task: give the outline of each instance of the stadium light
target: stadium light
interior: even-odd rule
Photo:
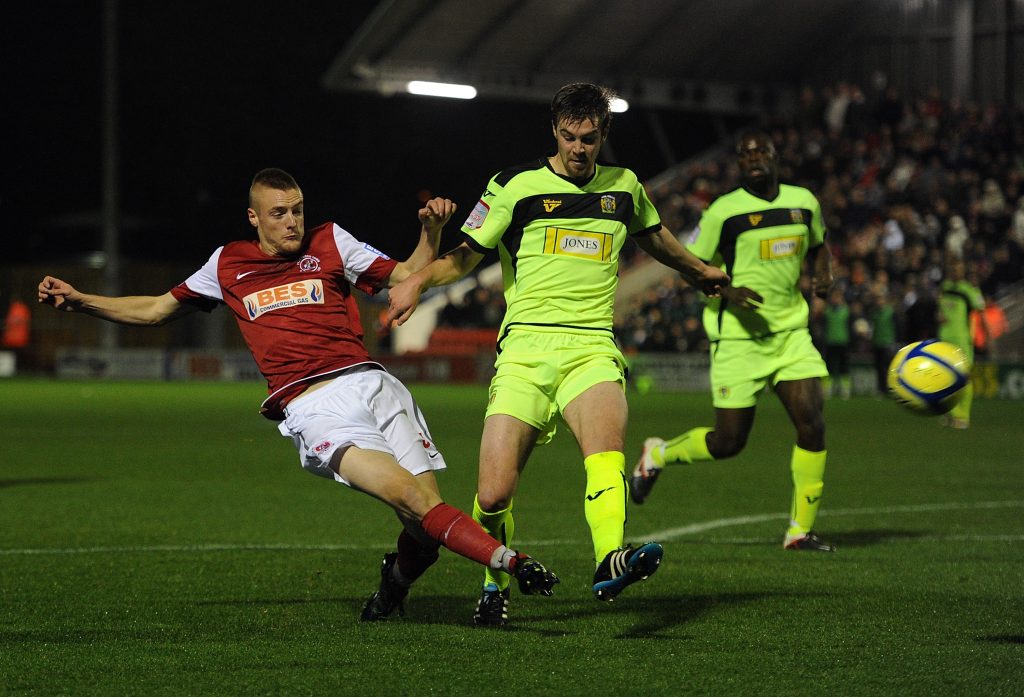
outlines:
[[[448,83],[444,83],[424,81],[410,81],[407,85],[407,89],[409,93],[419,95],[463,99],[474,99],[478,91],[473,86]]]
[[[621,113],[626,112],[629,108],[629,103],[624,99],[615,97],[611,100],[610,107],[611,111],[615,113]]]

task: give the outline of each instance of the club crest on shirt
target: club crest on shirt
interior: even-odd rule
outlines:
[[[804,223],[804,218],[802,209],[790,209],[790,215],[792,223],[800,224]]]
[[[748,219],[751,225],[755,227],[763,220],[763,214],[749,214]]]
[[[320,270],[320,260],[315,256],[307,254],[302,257],[297,263],[299,270],[303,272],[314,272]]]
[[[310,279],[261,290],[247,295],[242,298],[249,319],[254,321],[264,314],[280,309],[309,304],[324,304],[323,282],[319,279]]]
[[[616,211],[616,201],[614,195],[607,194],[600,197],[600,208],[602,213],[607,214],[614,214]]]

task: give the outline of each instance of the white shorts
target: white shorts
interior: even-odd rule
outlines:
[[[434,444],[425,420],[408,389],[395,377],[383,370],[360,366],[342,374],[317,390],[292,400],[284,410],[286,419],[277,426],[283,436],[292,438],[299,453],[301,467],[312,473],[349,485],[346,481],[329,467],[336,451],[352,446],[389,453],[405,469],[415,475],[428,471],[446,469],[446,463]]]

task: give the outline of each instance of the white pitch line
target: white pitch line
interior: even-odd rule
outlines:
[[[0,549],[0,556],[63,555],[131,553],[247,551],[357,551],[384,547],[390,543],[366,544],[303,544],[270,543],[266,544],[206,544],[184,545],[118,546],[61,548],[24,548]],[[1024,501],[988,501],[969,503],[917,504],[885,507],[824,510],[818,516],[878,515],[975,509],[1024,508]],[[712,520],[653,532],[638,536],[630,535],[631,539],[650,539],[665,541],[712,530],[788,519],[788,514],[770,513]],[[981,541],[985,540],[1016,541],[1024,539],[1024,535],[955,535],[951,536],[925,536],[914,539],[919,540]],[[524,547],[570,545],[582,543],[582,539],[525,540],[519,543]]]
[[[54,548],[0,549],[0,555],[63,555],[117,553],[191,552],[244,551],[273,551],[277,550],[302,551],[360,550],[370,548],[370,545],[337,544],[200,544],[198,545],[161,545],[143,546]]]
[[[1017,508],[1024,507],[1024,501],[989,501],[987,502],[927,504],[917,504],[870,508],[844,509],[826,509],[819,512],[819,516],[879,515],[973,509]],[[646,534],[643,539],[669,540],[721,528],[754,524],[778,520],[788,520],[788,514],[772,513],[719,519],[672,528]]]

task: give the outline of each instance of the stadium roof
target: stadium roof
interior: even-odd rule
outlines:
[[[386,95],[405,91],[409,80],[422,80],[474,85],[479,96],[522,101],[547,101],[556,88],[570,81],[587,80],[613,86],[633,105],[742,113],[792,98],[797,86],[813,77],[816,68],[838,59],[866,25],[863,0],[789,0],[782,2],[759,0],[473,0],[382,0],[342,49],[322,79],[326,89],[334,91],[371,91]]]

